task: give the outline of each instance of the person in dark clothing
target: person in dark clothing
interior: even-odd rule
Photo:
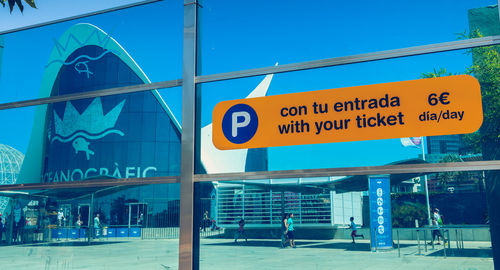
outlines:
[[[237,241],[240,237],[244,237],[246,242],[248,242],[248,238],[246,234],[244,228],[245,222],[242,218],[239,222],[239,226],[238,230],[235,235],[235,243],[237,243]]]
[[[436,245],[441,245],[440,240],[440,238],[443,238],[444,240],[442,233],[441,235],[440,225],[437,220],[435,216],[432,216],[431,219],[432,226],[436,228],[437,229],[432,230],[432,241],[428,244],[433,244],[434,242],[436,237],[437,237],[437,241]]]
[[[287,214],[285,214],[282,219],[281,224],[281,248],[285,248],[286,246],[286,244],[289,240],[287,236],[288,232],[288,221],[289,215]]]
[[[294,219],[294,214],[292,213],[290,213],[288,218],[287,221],[287,236],[289,240],[290,244],[290,245],[292,248],[296,248],[295,243],[295,231],[293,217]]]
[[[24,216],[25,215],[21,215],[21,217],[18,223],[17,224],[17,233],[18,237],[16,239],[18,238],[19,240],[19,242],[24,243],[25,238],[24,235],[24,229],[26,224],[26,220]]]
[[[203,215],[202,222],[202,229],[205,233],[207,227],[211,226],[210,225],[210,220],[208,211],[205,211]]]

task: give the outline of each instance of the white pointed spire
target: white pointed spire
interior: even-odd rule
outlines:
[[[209,173],[218,173],[241,172],[245,171],[246,160],[248,149],[230,150],[220,150],[215,147],[212,140],[212,123],[202,128],[201,133],[201,160],[208,174]],[[261,97],[266,95],[274,74],[270,74],[265,76],[261,83],[246,97],[249,98]]]

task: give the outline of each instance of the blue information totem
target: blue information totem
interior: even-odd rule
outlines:
[[[369,176],[369,190],[370,212],[371,243],[372,251],[387,249],[393,249],[392,238],[392,230],[391,207],[390,184],[390,180],[389,175],[385,175],[381,176]]]

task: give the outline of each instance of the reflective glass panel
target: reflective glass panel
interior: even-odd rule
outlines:
[[[202,41],[203,74],[210,74],[270,66],[276,63],[284,64],[386,50],[451,41],[472,36],[477,28],[483,36],[499,35],[497,0],[473,1],[424,1],[403,3],[396,1],[357,3],[319,0],[306,2],[300,1],[275,2],[259,1],[232,3],[225,1],[208,1],[203,5],[201,23],[203,28]]]
[[[80,87],[72,90],[88,91],[175,79],[181,78],[182,52],[182,4],[178,1],[163,1],[155,3],[42,27],[4,35],[0,39],[0,62],[1,67],[0,88],[3,94],[0,98],[1,103],[49,96],[54,82],[61,72],[65,72],[65,79],[61,78],[63,85],[65,80],[70,80]],[[136,80],[124,75],[123,68],[130,69],[137,75]],[[3,15],[8,19],[8,14]]]
[[[421,173],[368,176],[364,175],[354,176],[222,181],[212,182],[214,188],[209,198],[200,194],[200,212],[195,215],[200,217],[200,269],[253,268],[322,269],[350,269],[367,267],[368,262],[372,269],[395,268],[401,267],[419,269],[425,264],[425,269],[459,269],[470,267],[477,269],[492,269],[493,265],[488,209],[486,200],[485,181],[490,181],[489,172],[450,172],[425,175]],[[426,180],[430,191],[428,208],[425,190]]]

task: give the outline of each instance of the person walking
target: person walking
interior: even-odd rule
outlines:
[[[208,211],[205,211],[203,215],[202,222],[202,228],[203,232],[205,232],[207,227],[209,227],[210,221],[209,215]]]
[[[289,215],[285,213],[281,221],[281,248],[285,248],[286,247],[286,243],[289,241],[287,236],[288,230],[288,221]]]
[[[94,226],[95,238],[99,238],[100,236],[101,229],[100,231],[100,229],[102,225],[101,224],[99,216],[100,216],[99,213],[97,213],[94,219]]]
[[[77,219],[76,223],[75,223],[77,228],[80,228],[83,224],[83,220],[82,222],[81,216],[79,213]]]
[[[235,235],[235,243],[237,243],[237,241],[240,237],[244,237],[246,242],[248,242],[248,238],[246,234],[244,229],[245,223],[246,222],[242,219],[238,222],[239,226],[238,230]]]
[[[438,225],[443,225],[442,215],[440,213],[438,208],[434,208],[433,212],[433,216],[434,216]]]
[[[287,221],[287,226],[288,232],[287,234],[289,243],[292,248],[296,248],[295,242],[295,238],[294,231],[295,233],[294,227],[294,223],[293,219],[294,215],[293,213],[290,213],[288,218]]]
[[[57,214],[58,226],[61,227],[64,225],[63,221],[65,218],[64,213],[62,208],[60,208]]]
[[[357,226],[354,221],[354,217],[350,217],[350,229],[352,230],[351,235],[353,245],[355,242],[355,237],[360,237],[364,239],[364,235],[360,234],[359,236],[357,233]]]
[[[19,240],[17,240],[21,243],[24,243],[25,241],[24,229],[26,224],[26,220],[24,216],[25,215],[21,215],[20,221],[18,222],[16,226],[17,228],[17,233]]]
[[[442,238],[444,239],[441,233],[440,227],[438,222],[435,216],[432,216],[431,219],[432,226],[436,228],[432,231],[432,241],[428,244],[431,244],[431,246],[434,242],[436,237],[437,237],[437,241],[436,245],[441,245],[440,240],[440,238]]]

